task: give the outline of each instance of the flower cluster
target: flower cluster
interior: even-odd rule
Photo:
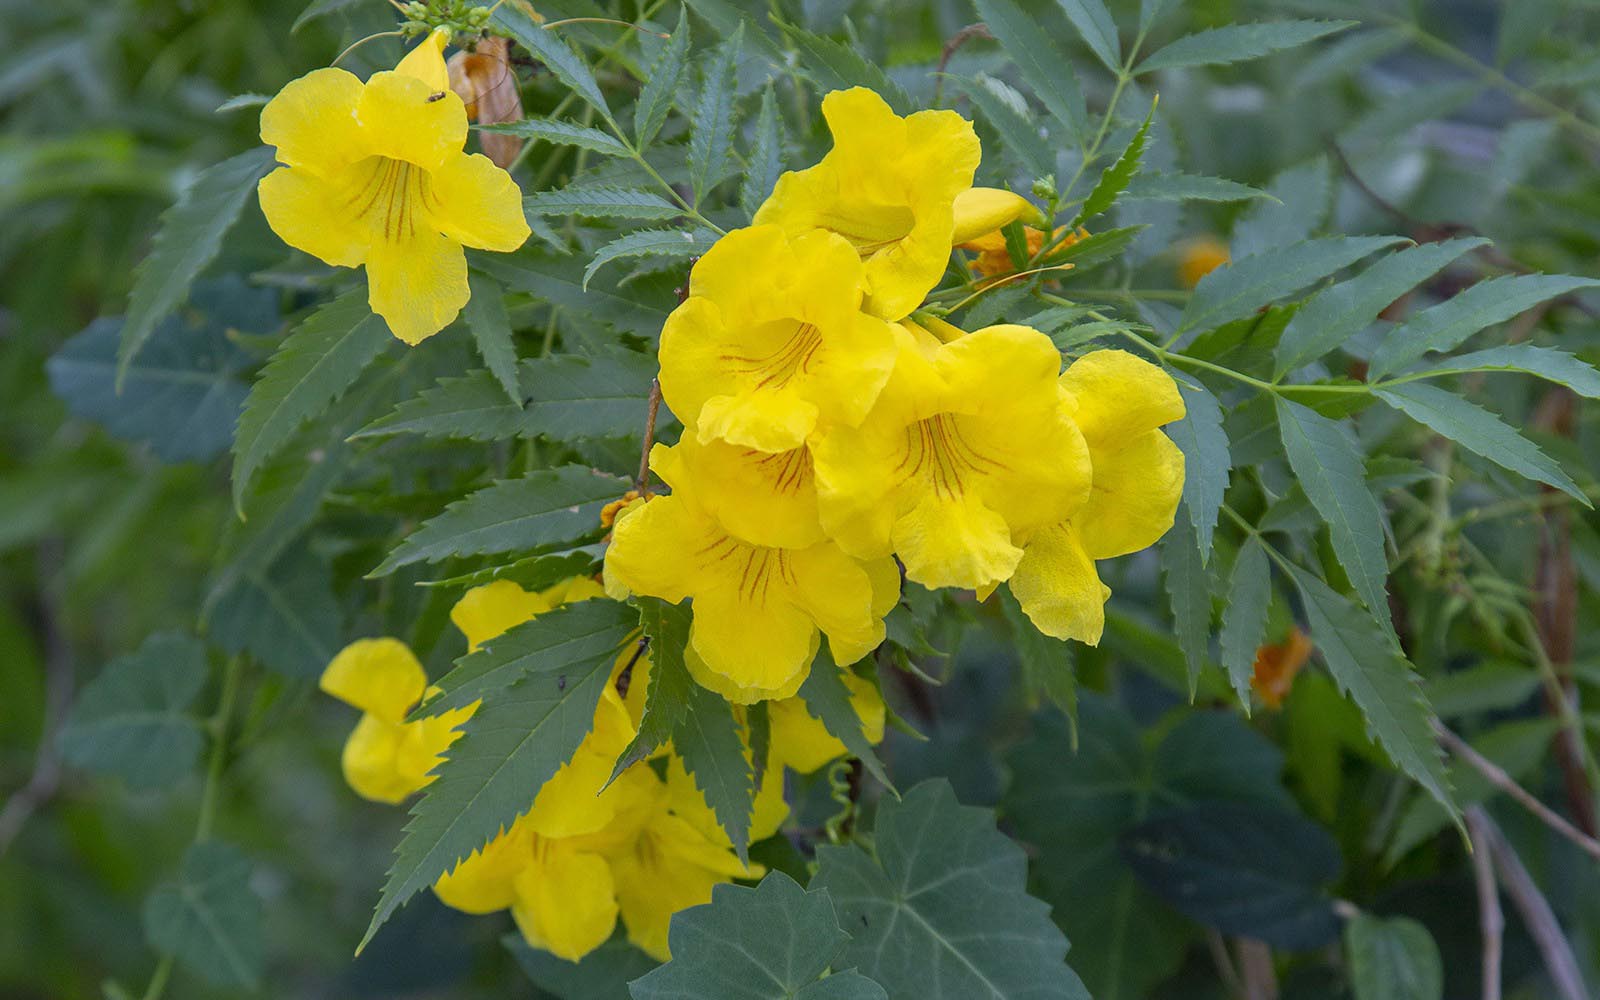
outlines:
[[[1030,617],[1049,635],[1098,641],[1106,594],[1092,562],[1149,545],[1170,526],[1182,483],[1182,455],[1157,428],[1184,414],[1175,384],[1160,368],[1120,351],[1095,351],[1061,372],[1062,356],[1047,336],[1024,326],[1002,325],[967,333],[916,310],[947,269],[951,249],[1019,220],[1042,221],[1027,200],[1007,191],[971,187],[981,150],[970,123],[949,110],[897,116],[876,93],[860,88],[828,94],[821,105],[835,146],[816,166],[783,175],[750,227],[727,233],[692,269],[687,298],[666,321],[659,348],[662,396],[686,428],[678,444],[653,448],[650,465],[672,492],[634,503],[618,517],[605,565],[608,593],[693,601],[688,663],[698,681],[736,702],[787,698],[799,688],[824,636],[837,663],[852,664],[884,639],[883,618],[898,600],[901,575],[924,586],[974,589],[985,596],[1007,580]]]
[[[570,761],[537,792],[526,812],[437,882],[434,893],[449,906],[477,915],[508,909],[529,944],[574,961],[610,938],[620,917],[632,942],[663,961],[668,958],[667,933],[673,912],[709,901],[713,885],[736,878],[760,877],[761,867],[741,862],[680,759],[667,747],[651,762],[634,764],[611,781],[614,763],[638,731],[651,663],[648,655],[635,657],[631,642],[620,652],[588,733]],[[395,804],[426,786],[477,704],[408,722],[406,715],[430,695],[423,668],[408,648],[395,638],[361,639],[340,652],[322,674],[322,689],[364,712],[344,746],[343,767],[348,784],[366,798]],[[788,817],[783,771],[812,772],[847,753],[797,697],[771,705],[769,752],[752,818],[752,839],[771,837]],[[566,602],[603,598],[599,583],[580,576],[535,593],[506,580],[473,589],[452,609],[451,618],[474,650],[510,628]],[[852,702],[871,741],[881,740],[886,712],[875,687],[851,676]]]

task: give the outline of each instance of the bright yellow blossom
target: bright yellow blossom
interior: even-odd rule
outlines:
[[[696,429],[700,442],[718,440],[770,453],[800,448],[820,423],[857,424],[870,407],[894,363],[894,336],[888,324],[861,311],[863,265],[843,238],[816,230],[789,238],[776,226],[758,226],[728,233],[693,267],[687,300],[670,314],[662,332],[659,355],[663,398],[679,418]]]
[[[672,603],[694,599],[688,662],[704,683],[712,674],[724,683],[707,684],[736,703],[791,696],[803,681],[816,650],[819,631],[828,636],[837,661],[851,663],[883,641],[883,617],[892,605],[900,583],[892,562],[883,556],[867,563],[853,559],[828,540],[793,549],[755,545],[730,534],[698,501],[692,483],[682,478],[658,445],[651,465],[675,491],[634,506],[617,518],[605,565],[606,588],[615,597],[631,592],[655,596]]]
[[[862,559],[895,552],[905,566],[907,578],[929,587],[984,588],[1009,578],[1022,556],[1021,541],[1031,530],[1061,521],[1086,501],[1091,475],[1083,437],[1062,410],[1058,385],[1060,354],[1048,338],[1033,329],[1001,325],[963,335],[947,324],[937,324],[951,338],[948,343],[909,323],[895,376],[859,429],[834,429],[813,448],[823,524],[844,550]]]
[[[322,690],[364,713],[347,739],[341,757],[342,770],[349,786],[365,799],[390,803],[399,802],[432,782],[431,770],[443,759],[444,752],[459,735],[455,728],[472,716],[477,704],[408,723],[404,718],[428,693],[425,670],[408,647],[397,639],[386,638],[356,640],[339,652],[325,669],[319,681]]]
[[[832,761],[847,755],[848,751],[842,742],[831,734],[799,696],[769,703],[771,758],[784,766],[803,774],[813,773]],[[863,732],[869,743],[876,745],[883,739],[886,716],[886,706],[876,686],[846,669],[842,677],[850,693],[850,702],[862,725]]]
[[[1185,408],[1175,383],[1161,368],[1121,350],[1099,350],[1076,360],[1060,378],[1066,404],[1088,445],[1094,483],[1088,503],[1069,518],[1033,534],[1009,586],[1035,626],[1047,635],[1097,644],[1104,626],[1104,604],[1110,592],[1100,581],[1093,562],[1133,552],[1155,543],[1171,526],[1184,481],[1184,455],[1159,428],[1184,416]]]
[[[980,144],[970,122],[947,110],[923,111],[901,118],[874,92],[860,87],[826,94],[820,106],[834,139],[833,149],[814,167],[781,175],[771,196],[755,215],[757,225],[776,224],[792,237],[822,229],[845,237],[865,264],[868,311],[889,320],[901,320],[919,305],[946,268],[955,228],[954,202],[959,193],[969,188],[980,157]]]
[[[685,435],[678,444],[652,454],[652,461],[660,466],[660,475],[669,482],[691,482],[704,509],[733,535],[756,544],[788,548],[804,548],[826,539],[819,518],[811,455],[807,445],[774,454],[717,441],[701,445],[693,435]]]
[[[288,84],[261,112],[261,141],[275,147],[281,167],[262,179],[259,188],[261,206],[269,224],[284,241],[334,266],[367,268],[370,306],[402,341],[414,345],[451,323],[469,297],[463,246],[499,251],[516,250],[530,234],[515,181],[483,155],[464,153],[467,123],[463,102],[450,88],[442,51],[449,34],[441,30],[424,41],[391,72],[377,72],[365,83],[341,68],[319,69]]]

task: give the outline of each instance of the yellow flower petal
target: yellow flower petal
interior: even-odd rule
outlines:
[[[949,587],[972,589],[992,585],[1010,578],[1023,554],[1021,549],[1012,543],[1010,529],[1003,517],[974,496],[966,495],[945,498],[929,493],[895,523],[893,544],[906,568],[907,578],[930,588]]]
[[[512,914],[527,943],[574,963],[609,939],[614,929],[619,910],[611,866],[600,855],[574,850],[561,844],[545,842],[536,862],[523,869],[515,878]]]
[[[670,603],[678,603],[693,593],[701,580],[690,574],[696,566],[682,564],[683,555],[698,552],[716,541],[713,524],[688,508],[682,498],[669,496],[654,498],[631,507],[617,518],[604,563],[609,592],[612,581],[629,591],[657,597]]]
[[[1025,198],[1008,190],[978,187],[961,191],[955,198],[953,208],[954,217],[953,244],[962,245],[987,234],[993,234],[1012,222],[1019,220],[1041,224],[1045,221],[1041,212]]]
[[[519,820],[461,862],[450,872],[438,879],[434,886],[434,892],[441,901],[455,909],[472,914],[486,914],[508,908],[516,901],[514,882],[519,874],[533,862],[534,836],[527,824]]]
[[[445,86],[442,97],[434,96],[441,92],[416,77],[395,72],[385,71],[373,74],[362,90],[354,112],[366,150],[370,154],[407,162],[431,172],[443,166],[448,158],[460,154],[465,144],[467,129],[466,113],[462,100]]]
[[[1104,628],[1104,605],[1111,592],[1102,583],[1074,528],[1066,523],[1042,530],[1032,538],[1009,584],[1023,610],[1040,631],[1060,639],[1075,639],[1096,646]]]
[[[350,788],[365,799],[396,805],[421,787],[413,776],[403,773],[399,765],[401,747],[406,735],[402,724],[387,722],[371,714],[364,714],[345,742],[341,756],[342,773]]]
[[[443,50],[451,39],[451,31],[446,28],[438,28],[402,58],[395,68],[396,73],[417,78],[436,92],[450,89],[449,72],[443,56]]]
[[[551,608],[553,603],[543,595],[529,593],[511,580],[499,580],[468,590],[451,610],[450,619],[466,636],[470,650],[474,651],[489,640]]]
[[[364,263],[371,240],[371,228],[363,219],[349,210],[349,198],[338,184],[332,183],[304,167],[284,167],[272,171],[258,184],[258,193],[263,213],[273,231],[287,244],[308,253],[333,266],[355,267]]]
[[[531,233],[523,211],[521,190],[508,173],[481,154],[449,156],[431,176],[430,218],[440,233],[463,245],[491,251],[508,252],[519,249]]]
[[[1099,350],[1086,355],[1071,364],[1061,378],[1061,384],[1076,401],[1075,419],[1091,448],[1098,449],[1117,446],[1134,436],[1182,418],[1185,413],[1185,405],[1174,380],[1160,367],[1122,350]]]
[[[380,240],[372,245],[367,260],[370,306],[375,313],[382,316],[395,336],[413,346],[436,333],[453,321],[470,297],[465,257],[460,245],[446,237],[425,228],[419,228],[394,241]]]
[[[811,713],[803,699],[796,697],[769,703],[772,755],[789,768],[803,774],[815,773],[830,762],[846,755],[848,751],[842,742],[831,735],[821,721]],[[842,678],[849,689],[852,707],[861,721],[864,735],[871,744],[882,742],[887,710],[876,685],[845,670]]]
[[[747,686],[735,682],[732,678],[712,670],[691,645],[685,652],[685,664],[690,675],[698,684],[737,705],[748,705],[761,701],[793,697],[810,672],[804,667],[795,670],[793,674],[772,686],[763,686],[758,683]],[[813,635],[805,661],[806,665],[813,661],[820,646],[819,636]]]
[[[423,667],[408,647],[397,639],[384,637],[358,640],[342,649],[328,665],[321,676],[319,685],[324,692],[383,721],[398,724],[422,698],[426,688],[426,675]]]
[[[1090,449],[1094,467],[1093,486],[1088,504],[1072,518],[1088,555],[1097,561],[1141,550],[1155,543],[1171,528],[1184,483],[1184,455],[1160,430],[1150,430],[1127,440],[1118,449]]]
[[[363,91],[363,83],[351,73],[338,68],[323,68],[288,83],[262,110],[260,128],[261,142],[276,147],[277,161],[322,176],[329,176],[370,154],[364,138],[355,121],[355,112]]]
[[[668,485],[694,484],[696,501],[730,533],[755,544],[789,548],[806,547],[825,538],[819,518],[811,455],[807,446],[771,454],[718,441],[702,444],[695,435],[686,434],[675,447],[654,451],[651,465]]]

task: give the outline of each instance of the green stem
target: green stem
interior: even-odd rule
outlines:
[[[222,773],[226,763],[228,729],[237,699],[241,678],[243,657],[235,655],[226,664],[217,710],[205,723],[212,741],[209,761],[194,838],[197,843],[209,839],[214,825],[217,800],[220,790]]]
[[[174,960],[171,955],[161,958],[143,995],[143,1000],[159,1000],[163,995],[174,965]]]

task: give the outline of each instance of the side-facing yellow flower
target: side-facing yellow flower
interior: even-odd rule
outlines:
[[[410,649],[399,640],[387,637],[357,640],[340,651],[326,667],[318,683],[324,692],[364,712],[344,746],[340,763],[347,783],[361,797],[396,804],[433,781],[431,770],[443,760],[444,753],[460,734],[455,729],[473,715],[475,704],[409,723],[404,718],[429,693],[424,669]]]
[[[867,412],[894,364],[894,337],[888,323],[861,311],[863,268],[852,248],[840,237],[815,230],[790,237],[776,226],[758,226],[727,233],[697,262],[690,276],[689,297],[666,319],[659,349],[662,396],[677,416],[696,430],[701,442],[718,440],[771,453],[801,447],[820,423],[856,424]]]
[[[803,698],[799,696],[769,703],[771,757],[782,765],[803,774],[813,773],[834,760],[847,755],[847,749],[810,710]],[[842,677],[850,693],[850,704],[861,721],[863,732],[869,743],[876,745],[883,740],[887,708],[877,687],[846,669]]]
[[[274,231],[287,243],[338,267],[366,266],[371,307],[399,339],[414,345],[451,323],[469,297],[463,246],[499,251],[517,250],[529,235],[518,187],[508,174],[482,155],[464,153],[467,125],[463,101],[451,91],[442,52],[449,32],[432,34],[392,71],[377,72],[365,83],[341,68],[319,69],[290,83],[262,110],[261,141],[275,147],[281,167],[260,181],[261,208]]]
[[[755,223],[780,225],[791,237],[822,228],[846,238],[865,264],[868,310],[888,320],[900,320],[916,308],[941,277],[948,259],[955,225],[954,204],[957,194],[969,188],[982,153],[971,123],[949,110],[923,111],[901,118],[874,92],[861,87],[826,94],[820,106],[834,139],[833,149],[814,167],[781,175],[771,196],[755,214]]]
[[[633,506],[617,518],[605,564],[607,591],[617,597],[633,591],[675,603],[693,598],[689,661],[699,680],[733,701],[746,703],[792,695],[803,681],[817,647],[818,631],[828,636],[836,660],[853,663],[883,640],[883,620],[898,594],[899,580],[893,561],[884,556],[862,562],[848,556],[829,540],[801,548],[782,548],[752,544],[733,535],[704,509],[693,482],[682,477],[674,463],[662,460],[660,445],[652,454],[652,466],[675,491]]]
[[[1004,325],[952,337],[946,344],[924,329],[909,326],[894,378],[859,429],[837,428],[821,439],[813,450],[823,524],[842,548],[861,559],[895,553],[905,565],[907,578],[929,587],[984,588],[1009,578],[1022,557],[1021,543],[1030,531],[1062,520],[1087,499],[1091,472],[1083,437],[1063,412],[1057,383],[1061,356],[1048,337],[1030,328]],[[959,333],[945,323],[940,330]]]
[[[1099,579],[1093,562],[1137,551],[1156,542],[1171,526],[1184,481],[1184,455],[1159,428],[1184,416],[1185,406],[1173,379],[1159,367],[1121,350],[1099,350],[1076,360],[1060,378],[1065,403],[1086,440],[1094,475],[1089,501],[1069,518],[1033,534],[1010,585],[1021,606],[1039,630],[1054,637],[1097,644],[1104,628],[1104,604],[1110,592]]]
[[[676,445],[652,453],[652,461],[665,481],[693,483],[699,504],[731,534],[755,544],[787,548],[804,548],[826,539],[820,520],[810,449],[805,445],[782,452],[770,453],[716,441],[703,445],[691,434],[685,434]]]

